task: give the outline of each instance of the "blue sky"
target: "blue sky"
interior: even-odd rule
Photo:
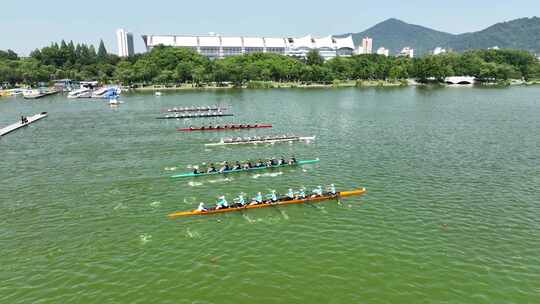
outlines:
[[[395,0],[377,1],[351,0],[343,1],[265,0],[214,1],[210,0],[188,1],[160,0],[139,2],[133,1],[96,0],[83,2],[59,0],[51,1],[32,0],[28,1],[4,1],[0,6],[0,49],[12,49],[23,55],[34,49],[62,39],[97,44],[102,37],[109,52],[116,52],[115,29],[122,27],[135,33],[136,51],[144,51],[140,34],[203,34],[214,32],[225,35],[296,36],[308,34],[323,35],[362,31],[388,18],[394,17],[409,23],[417,24],[452,33],[459,33],[479,30],[498,22],[540,14],[540,1],[527,0],[502,2],[479,0],[426,1],[420,0],[399,1]]]

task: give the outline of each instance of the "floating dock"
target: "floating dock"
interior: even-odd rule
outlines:
[[[51,95],[57,94],[60,92],[58,91],[45,91],[43,92],[39,91],[37,92],[31,92],[27,94],[23,94],[23,98],[26,99],[37,99]]]
[[[25,127],[39,120],[48,116],[48,112],[43,112],[41,113],[27,117],[27,121],[26,123],[22,123],[21,121],[0,129],[0,136],[3,136],[8,134],[23,127]]]

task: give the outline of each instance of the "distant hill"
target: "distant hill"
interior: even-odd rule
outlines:
[[[389,49],[392,55],[400,51],[404,47],[409,46],[414,48],[417,54],[422,55],[427,54],[438,46],[457,51],[463,51],[469,49],[487,48],[497,46],[501,48],[507,48],[527,50],[536,53],[540,53],[540,18],[534,17],[532,18],[522,18],[507,22],[498,23],[481,31],[456,35],[431,29],[426,27],[410,24],[397,19],[392,18],[382,22],[360,33],[353,33],[338,35],[337,36],[353,35],[353,39],[358,46],[361,42],[362,38],[367,36],[373,38],[374,51],[381,46]]]

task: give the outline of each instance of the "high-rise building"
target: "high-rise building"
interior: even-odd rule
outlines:
[[[383,48],[385,47],[382,47],[378,48],[378,49],[376,53],[379,55],[382,55],[388,57],[389,55],[389,49]]]
[[[362,39],[362,42],[363,54],[371,54],[372,52],[373,43],[373,39],[368,37],[366,37]]]
[[[117,37],[118,55],[121,57],[128,57],[134,55],[134,47],[133,34],[124,30],[125,29],[118,29],[116,33]]]

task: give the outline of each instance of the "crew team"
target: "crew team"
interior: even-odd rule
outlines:
[[[279,201],[287,201],[308,198],[303,187],[296,192],[291,189],[288,190],[287,194],[283,197],[278,197],[274,189],[270,193],[263,196],[261,192],[258,192],[255,197],[254,196],[248,204],[246,201],[243,194],[241,194],[235,199],[233,204],[229,204],[224,195],[218,197],[218,200],[216,206],[210,210],[215,210],[231,208],[240,208],[252,205],[277,203]],[[313,190],[309,198],[314,198],[326,195],[337,195],[336,189],[333,183],[326,188],[327,192],[324,192],[322,186],[319,186]],[[208,211],[209,209],[205,207],[204,203],[201,202],[196,210],[201,212]]]
[[[259,159],[259,160],[255,162],[249,161],[241,163],[237,160],[234,165],[229,164],[229,162],[225,162],[223,166],[218,170],[214,164],[210,164],[206,170],[200,170],[196,167],[193,172],[194,174],[215,173],[223,173],[231,171],[242,170],[248,170],[253,168],[257,168],[270,167],[284,165],[293,165],[297,163],[295,156],[287,160],[282,157],[279,159],[274,158],[264,161]]]

